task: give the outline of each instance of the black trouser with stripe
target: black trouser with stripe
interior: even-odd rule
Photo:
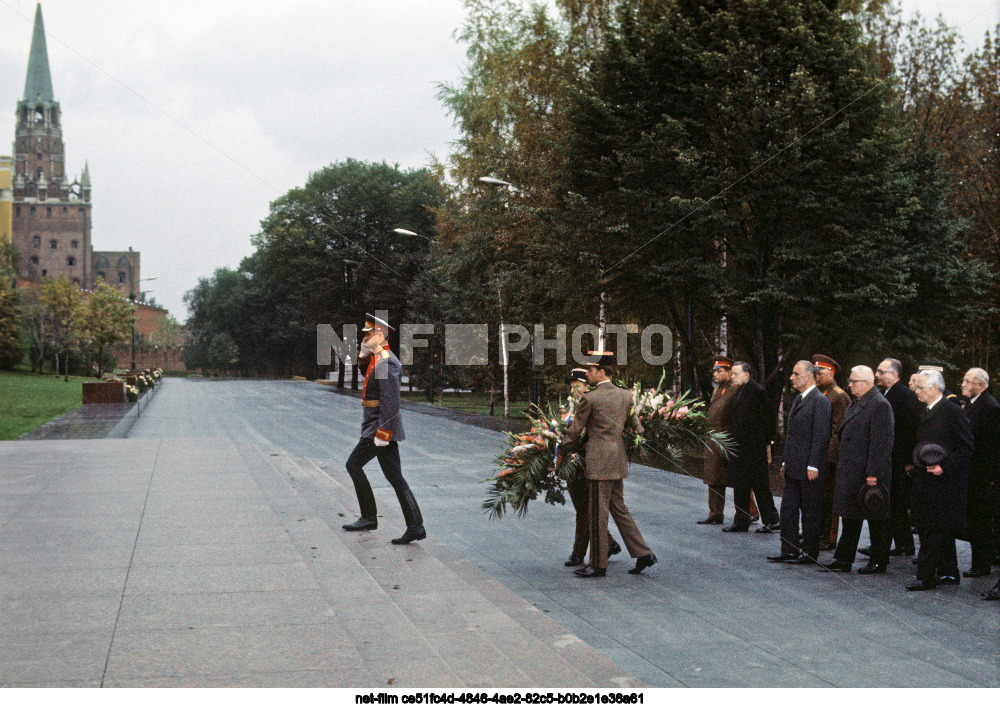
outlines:
[[[377,457],[384,476],[394,489],[398,497],[402,499],[403,493],[410,488],[402,475],[398,444],[394,441],[385,446],[376,446],[373,439],[362,438],[351,453],[346,464],[347,470],[353,481],[359,502],[361,517],[375,521],[377,509],[373,492],[363,468],[368,462]]]

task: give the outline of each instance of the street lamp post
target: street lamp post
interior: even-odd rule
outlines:
[[[529,399],[532,404],[538,405],[537,368],[535,362],[535,341],[533,327],[529,334],[531,346],[530,378]],[[504,399],[505,417],[507,417],[509,409],[508,388],[508,374],[505,341],[506,336],[501,314],[501,328],[502,346],[504,361]],[[505,187],[523,193],[523,189],[509,182],[492,177],[485,176],[478,178],[479,182],[496,187]],[[500,296],[500,291],[498,286],[498,299]]]
[[[426,394],[429,403],[433,403],[433,397],[435,389],[435,385],[434,381],[435,377],[436,342],[435,335],[431,333],[430,338],[430,360],[428,374],[428,384]],[[392,231],[399,235],[417,237],[425,240],[433,244],[434,240],[422,234],[406,229],[400,228],[396,228]]]
[[[136,318],[136,308],[137,296],[135,292],[135,282],[132,282],[131,291],[128,297],[132,304],[133,310],[133,314],[131,332],[131,366],[130,371],[135,372],[136,368],[135,356],[136,340],[135,324]],[[146,278],[142,278],[137,282],[151,281],[159,278],[156,276]],[[151,290],[144,292],[152,292]]]

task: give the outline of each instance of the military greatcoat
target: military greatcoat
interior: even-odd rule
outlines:
[[[721,432],[729,432],[732,409],[738,388],[730,382],[716,387],[707,410],[707,418],[714,430]],[[708,485],[726,486],[727,482],[726,475],[726,460],[714,447],[708,447],[705,452],[704,463],[703,482]]]

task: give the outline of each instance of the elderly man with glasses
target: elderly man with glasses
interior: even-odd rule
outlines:
[[[894,424],[892,407],[875,387],[875,375],[868,366],[855,366],[851,371],[848,386],[854,398],[848,407],[838,431],[839,443],[833,504],[833,511],[842,518],[843,530],[832,562],[820,565],[823,571],[850,572],[855,558],[863,521],[867,518],[872,544],[871,561],[858,572],[863,574],[884,573],[887,567],[890,539],[888,502],[875,508],[865,504],[862,495],[869,488],[881,488],[887,502],[892,472],[891,462],[894,434]]]
[[[958,404],[944,397],[945,385],[941,371],[928,370],[920,373],[916,383],[916,395],[924,406],[918,426],[914,459],[911,511],[920,539],[916,581],[906,586],[909,591],[931,590],[939,584],[956,585],[960,583],[955,546],[955,533],[966,526],[967,494],[969,464],[974,448],[974,437],[968,418]]]

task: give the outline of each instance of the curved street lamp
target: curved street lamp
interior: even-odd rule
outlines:
[[[394,228],[393,232],[400,235],[408,236],[412,236],[419,237],[432,243],[435,241],[428,237],[418,233],[406,229],[398,228]]]

